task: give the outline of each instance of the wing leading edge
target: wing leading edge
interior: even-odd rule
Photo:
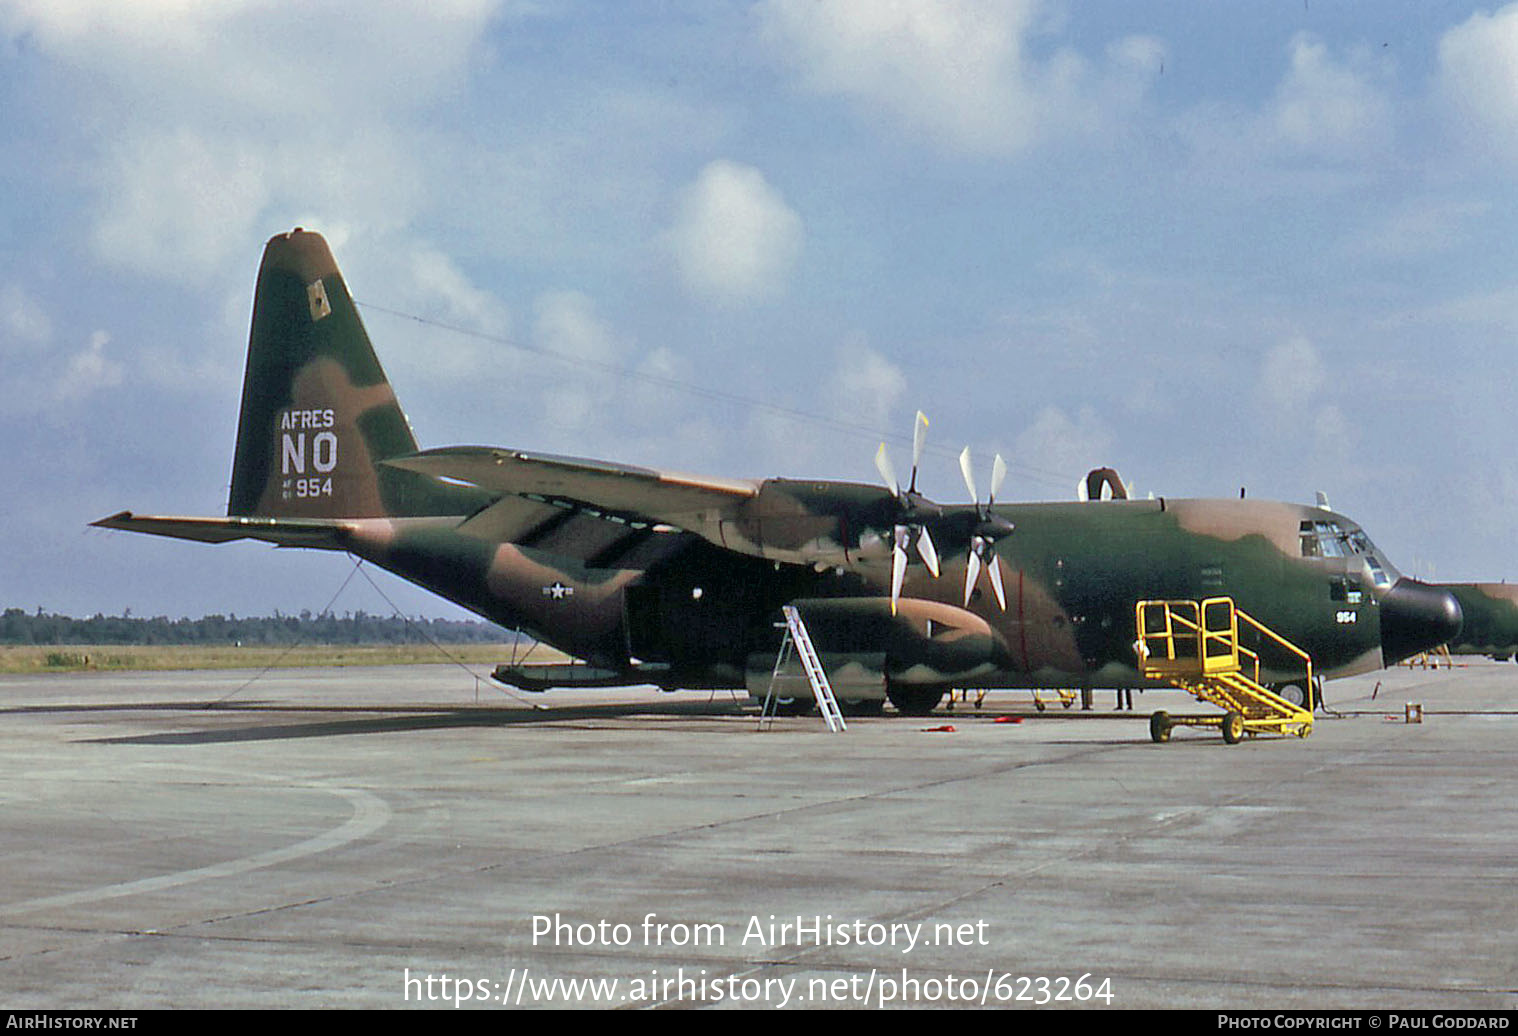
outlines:
[[[761,484],[749,480],[717,479],[592,460],[494,448],[465,446],[428,450],[383,462],[390,466],[474,485],[489,491],[544,501],[568,501],[613,514],[642,517],[693,531],[704,520],[702,516],[729,510],[758,496]]]

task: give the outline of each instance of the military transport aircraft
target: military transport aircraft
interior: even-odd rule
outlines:
[[[1336,677],[1381,667],[1451,639],[1460,630],[1460,608],[1451,594],[1401,576],[1354,521],[1322,508],[1253,500],[1108,500],[1011,504],[995,502],[1005,468],[997,457],[987,501],[978,500],[968,453],[961,460],[973,503],[937,505],[916,491],[921,423],[909,483],[902,489],[883,449],[876,459],[887,486],[835,481],[713,478],[500,448],[465,446],[420,451],[324,238],[298,228],[269,240],[258,277],[227,517],[152,517],[123,511],[95,525],[206,542],[254,539],[285,546],[347,551],[508,627],[526,632],[582,661],[571,666],[502,666],[496,678],[526,688],[652,684],[668,689],[759,688],[769,681],[782,636],[775,623],[784,604],[796,606],[841,702],[876,712],[887,698],[904,714],[929,713],[949,688],[1145,687],[1135,665],[1136,601],[1155,598],[1200,599],[1226,595],[1310,654],[1318,673]],[[1263,643],[1266,679],[1310,699],[1305,665]]]
[[[1452,654],[1485,655],[1496,660],[1505,660],[1518,654],[1518,584],[1496,583],[1440,583],[1432,585],[1450,592],[1460,604],[1463,616],[1463,624],[1459,635],[1447,644]]]

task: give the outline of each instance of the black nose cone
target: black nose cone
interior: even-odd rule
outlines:
[[[1463,620],[1461,608],[1456,598],[1447,591],[1409,578],[1401,578],[1380,601],[1381,636],[1384,664],[1388,666],[1453,640],[1461,631]]]

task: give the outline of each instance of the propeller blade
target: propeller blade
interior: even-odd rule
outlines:
[[[968,556],[967,569],[964,592],[964,606],[968,608],[981,565],[979,556],[973,548]]]
[[[891,605],[892,615],[896,614],[897,606],[900,596],[908,561],[906,550],[899,539],[893,551],[891,598]]]
[[[972,465],[969,446],[966,446],[959,457],[959,463],[967,489],[973,502],[978,503],[978,495],[974,481]]]
[[[914,424],[912,475],[909,491],[915,492],[915,482],[918,469],[925,444],[926,430],[929,422],[924,413],[918,410]]]
[[[938,578],[940,574],[939,558],[931,538],[926,528],[922,528],[917,538],[916,544],[919,554],[934,578]]]
[[[994,457],[988,506],[993,503],[1000,491],[1007,474],[1007,465],[999,453]]]
[[[1001,610],[1006,611],[1006,600],[1001,573],[1001,566],[999,555],[993,553],[991,559],[988,563],[989,575]]]
[[[882,478],[894,494],[900,495],[900,487],[885,443],[881,442],[875,457],[875,465]]]

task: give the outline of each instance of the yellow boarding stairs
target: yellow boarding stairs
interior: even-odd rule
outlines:
[[[1203,600],[1153,600],[1137,602],[1136,616],[1138,668],[1144,677],[1165,680],[1224,710],[1224,715],[1171,715],[1160,710],[1151,716],[1150,731],[1153,741],[1168,742],[1173,726],[1217,726],[1227,744],[1236,744],[1244,737],[1267,733],[1307,737],[1314,726],[1312,711],[1292,704],[1260,684],[1260,655],[1238,643],[1241,622],[1300,658],[1305,666],[1308,687],[1314,686],[1311,656],[1237,608],[1231,597],[1216,597]]]

